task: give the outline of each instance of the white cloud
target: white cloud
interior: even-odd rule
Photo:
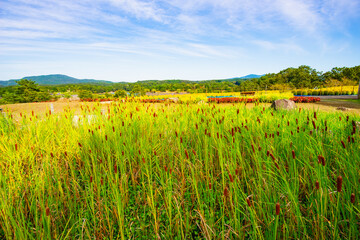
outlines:
[[[264,40],[253,40],[252,43],[266,50],[271,51],[280,51],[288,53],[294,53],[304,55],[302,54],[307,54],[307,51],[297,44],[291,41],[281,42],[272,42]]]
[[[69,56],[73,53],[84,58],[102,56],[116,58],[133,56],[133,61],[142,62],[142,57],[170,60],[175,62],[179,59],[193,59],[203,61],[226,61],[230,59],[243,59],[245,51],[249,56],[259,48],[266,54],[270,53],[283,54],[292,53],[297,56],[310,56],[313,50],[326,53],[332,51],[344,52],[353,46],[347,39],[356,37],[347,24],[360,18],[360,1],[356,0],[201,0],[85,0],[78,1],[68,0],[3,0],[0,5],[0,49],[2,62],[6,58],[16,59],[20,54],[50,57],[63,54]]]
[[[109,0],[113,5],[125,11],[134,15],[139,19],[149,19],[161,22],[165,21],[165,17],[163,14],[163,10],[157,7],[157,5],[153,2],[148,2],[137,0]]]

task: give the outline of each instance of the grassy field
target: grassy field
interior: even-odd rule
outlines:
[[[355,112],[329,112],[318,110],[317,105],[301,105],[301,110],[288,111],[274,111],[265,104],[200,104],[156,104],[124,103],[101,104],[97,103],[54,103],[55,114],[49,112],[50,104],[7,105],[13,112],[0,117],[0,238],[15,239],[225,239],[359,239],[360,130],[356,122],[360,122],[360,116]]]

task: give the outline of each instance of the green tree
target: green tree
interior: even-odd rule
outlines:
[[[141,85],[137,84],[135,84],[131,92],[132,95],[135,96],[141,96],[145,95],[145,93],[144,89]]]
[[[117,98],[123,98],[127,96],[127,94],[125,90],[117,90],[115,93],[114,97]]]
[[[86,99],[93,99],[93,93],[89,90],[82,90],[81,92],[80,90],[78,96],[81,100]]]
[[[51,99],[51,96],[49,92],[45,89],[43,89],[37,84],[33,81],[25,79],[23,79],[15,82],[18,84],[15,87],[14,92],[9,92],[5,94],[4,93],[4,98],[7,102],[12,103],[18,103],[33,102],[46,101]]]

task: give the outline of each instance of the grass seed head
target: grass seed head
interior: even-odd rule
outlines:
[[[229,178],[231,183],[235,182],[234,181],[233,177],[229,172]]]
[[[342,186],[343,180],[341,176],[338,176],[337,181],[337,192],[341,192],[342,190]]]
[[[224,190],[223,195],[226,197],[230,196],[229,195],[229,191],[227,187],[225,187]]]
[[[185,148],[185,154],[187,159],[189,159],[189,155],[187,150]]]
[[[315,187],[318,191],[319,189],[319,181],[316,181],[315,183]]]
[[[355,202],[355,195],[356,194],[352,193],[350,199],[351,203],[354,204]]]
[[[249,207],[251,207],[251,205],[252,205],[250,200],[248,196],[246,199],[246,201]]]
[[[342,147],[345,149],[346,149],[346,146],[343,140],[341,140]]]
[[[280,213],[280,203],[278,203],[280,202],[276,203],[276,215],[278,216]]]

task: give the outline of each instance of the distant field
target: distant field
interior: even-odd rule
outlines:
[[[64,109],[70,107],[78,115],[81,111],[81,105],[88,105],[93,106],[98,105],[105,109],[110,103],[97,103],[93,102],[91,103],[87,103],[76,101],[56,101],[58,102],[44,103],[32,103],[12,104],[4,105],[0,106],[0,107],[7,111],[7,109],[16,114],[23,113],[29,113],[33,111],[39,114],[43,114],[44,113],[51,108],[51,104],[53,105],[55,113],[59,113],[64,111]],[[336,108],[342,106],[351,109],[347,112],[351,113],[360,114],[360,103],[356,100],[348,101],[340,100],[334,99],[336,100],[323,100],[318,103],[298,103],[297,106],[304,109],[325,111],[329,111],[331,112],[336,111]],[[246,106],[251,108],[256,104],[250,103]],[[270,103],[261,103],[261,105],[266,106],[270,106]],[[160,105],[163,103],[155,104],[156,105]],[[220,104],[223,105],[230,105],[228,104]]]

